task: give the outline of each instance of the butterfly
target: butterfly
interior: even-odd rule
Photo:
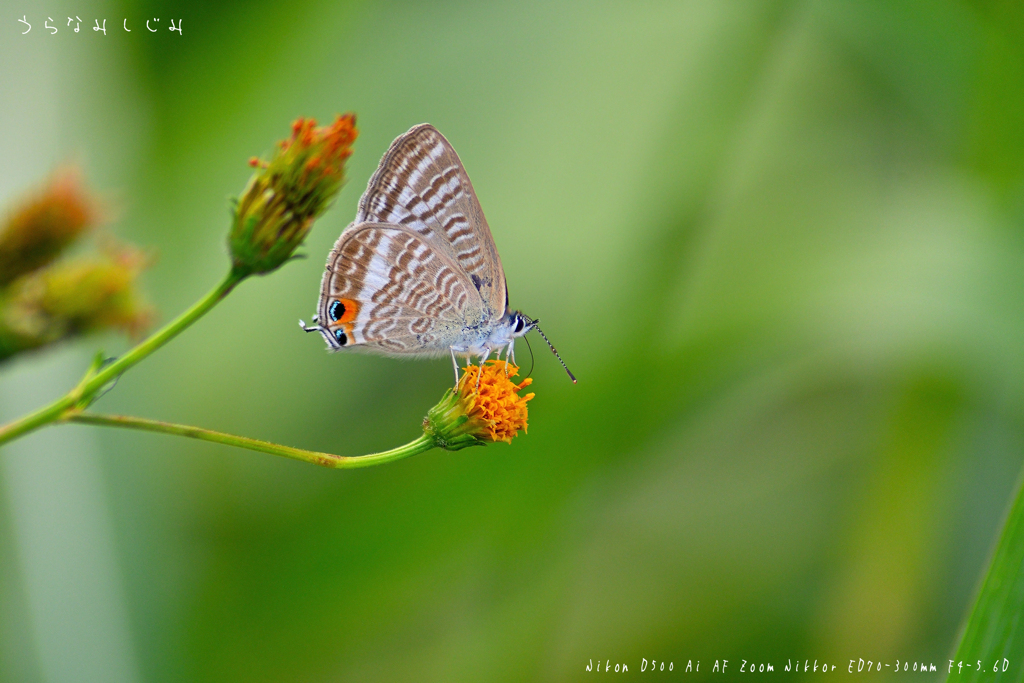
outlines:
[[[305,331],[320,331],[330,350],[362,350],[400,357],[439,357],[450,353],[458,384],[458,357],[486,359],[494,352],[514,361],[514,341],[536,328],[573,380],[577,381],[538,326],[539,322],[509,307],[506,279],[495,243],[468,175],[453,147],[434,126],[421,123],[396,139],[385,154],[359,202],[356,218],[342,233],[328,256],[313,327],[299,321]]]

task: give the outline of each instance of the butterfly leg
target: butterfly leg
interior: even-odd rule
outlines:
[[[480,370],[477,375],[476,390],[479,391],[481,377],[483,372],[483,367],[486,361],[489,357],[492,351],[490,347],[484,347],[480,362]]]
[[[507,347],[506,352],[506,374],[510,373],[509,372],[509,360],[513,364],[515,364],[514,347],[514,339],[511,339]]]
[[[458,389],[459,377],[459,368],[455,354],[454,347],[450,347],[451,356],[452,360],[455,377],[455,388]]]

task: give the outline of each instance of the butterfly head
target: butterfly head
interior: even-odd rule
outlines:
[[[544,340],[574,383],[578,382],[573,374],[569,369],[547,337],[539,327],[539,319],[532,319],[518,311],[509,312],[511,333],[513,337],[521,337],[526,335],[530,330],[536,330]]]
[[[509,324],[510,331],[513,338],[521,337],[534,328],[537,321],[531,319],[519,311],[511,311],[509,314],[510,319]]]

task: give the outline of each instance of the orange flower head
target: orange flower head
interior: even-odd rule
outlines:
[[[270,273],[288,260],[303,241],[317,218],[324,213],[338,193],[345,179],[344,164],[352,152],[351,148],[358,134],[353,114],[337,116],[332,125],[319,127],[314,119],[300,118],[293,122],[291,137],[279,143],[277,151],[269,162],[253,158],[248,163],[256,170],[236,205],[229,242],[234,268],[241,275]]]
[[[519,395],[521,391],[533,382],[530,377],[517,384],[510,379],[518,374],[519,367],[505,361],[489,360],[482,366],[471,365],[466,368],[455,390],[448,390],[438,405],[431,409],[424,421],[424,431],[435,439],[437,445],[448,450],[458,450],[465,447],[499,441],[510,443],[520,430],[527,431],[527,402],[534,397],[533,393]]]

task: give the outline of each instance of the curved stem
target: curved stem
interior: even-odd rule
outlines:
[[[391,450],[362,456],[344,456],[295,448],[260,440],[218,432],[187,425],[169,423],[128,416],[75,412],[62,417],[62,422],[68,422],[126,428],[169,434],[229,445],[294,459],[330,468],[360,468],[392,462],[430,450],[436,446],[434,440],[426,434],[407,444]]]
[[[85,377],[82,382],[64,396],[51,403],[0,428],[0,445],[12,440],[47,424],[61,419],[67,412],[93,396],[111,381],[162,346],[220,302],[245,277],[232,270],[218,286],[171,322],[107,366]]]

